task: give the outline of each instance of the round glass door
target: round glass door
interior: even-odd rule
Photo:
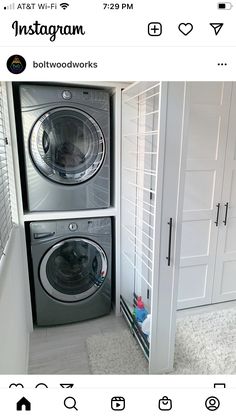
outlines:
[[[83,111],[67,107],[61,107],[49,111],[40,117],[33,127],[30,139],[30,154],[35,165],[42,174],[51,180],[59,183],[71,185],[81,183],[91,178],[100,168],[104,159],[105,153],[105,142],[103,134],[97,122],[90,116]]]
[[[76,238],[71,238],[58,243],[51,248],[45,255],[42,260],[40,267],[40,279],[44,288],[50,296],[64,302],[74,302],[82,300],[96,293],[103,283],[106,277],[108,264],[106,256],[102,248],[96,243],[88,239]]]

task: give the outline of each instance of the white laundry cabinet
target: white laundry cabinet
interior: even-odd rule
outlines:
[[[137,82],[139,83],[87,82],[82,85],[105,88],[110,92],[112,105],[112,163],[112,204],[110,208],[92,210],[27,212],[23,206],[20,178],[20,164],[18,152],[12,86],[11,82],[7,84],[11,131],[12,135],[13,153],[16,188],[16,200],[18,204],[19,223],[23,231],[25,224],[33,221],[56,220],[106,216],[113,218],[114,275],[116,296],[115,301],[116,314],[120,315],[120,305],[125,316],[131,321],[131,326],[149,360],[149,373],[157,373],[171,371],[173,364],[175,337],[175,325],[179,267],[183,203],[184,171],[185,141],[185,128],[184,124],[186,89],[186,83]],[[145,304],[152,316],[150,340],[144,340],[132,321],[133,302],[137,295],[142,295]]]
[[[184,117],[187,127],[187,161],[186,165],[183,214],[180,271],[178,301],[178,308],[186,308],[236,299],[236,84],[219,82],[195,82],[187,83],[188,99],[186,106],[189,110],[188,116]]]
[[[133,84],[124,90],[122,96],[122,141],[121,164],[121,273],[120,278],[121,308],[149,361],[149,373],[159,373],[168,371],[172,369],[173,363],[175,336],[175,322],[179,267],[181,223],[182,219],[183,173],[184,165],[182,161],[185,155],[184,149],[185,137],[183,120],[184,114],[186,84],[182,83],[139,82]],[[151,315],[151,329],[148,341],[142,333],[132,314],[137,297],[141,295],[145,305]]]

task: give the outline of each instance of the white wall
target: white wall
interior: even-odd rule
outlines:
[[[7,155],[9,182],[11,202],[12,216],[13,222],[15,226],[7,247],[5,251],[6,255],[0,261],[0,374],[25,374],[28,370],[29,335],[32,330],[32,319],[26,250],[24,228],[24,224],[19,216],[23,213],[21,197],[21,191],[19,167],[16,162],[18,162],[18,155],[13,100],[11,83],[5,83],[1,82],[2,90],[6,133],[9,145],[6,147]]]
[[[19,228],[15,228],[6,250],[6,255],[0,263],[0,374],[23,374],[27,373],[28,365],[29,336],[30,330],[30,324],[27,318],[28,297],[26,291],[26,283],[27,275],[23,261],[23,252],[20,237],[20,232]]]

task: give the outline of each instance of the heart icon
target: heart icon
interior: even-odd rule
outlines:
[[[178,28],[181,33],[183,33],[183,35],[187,36],[193,29],[193,25],[190,23],[183,23],[179,24]]]

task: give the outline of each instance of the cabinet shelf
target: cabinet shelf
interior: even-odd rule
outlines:
[[[25,212],[23,216],[23,218],[25,222],[47,220],[67,219],[84,218],[88,218],[107,217],[115,217],[117,213],[116,209],[113,207],[109,207],[111,208],[95,210],[71,211],[59,211],[61,212],[56,211],[34,212]]]

